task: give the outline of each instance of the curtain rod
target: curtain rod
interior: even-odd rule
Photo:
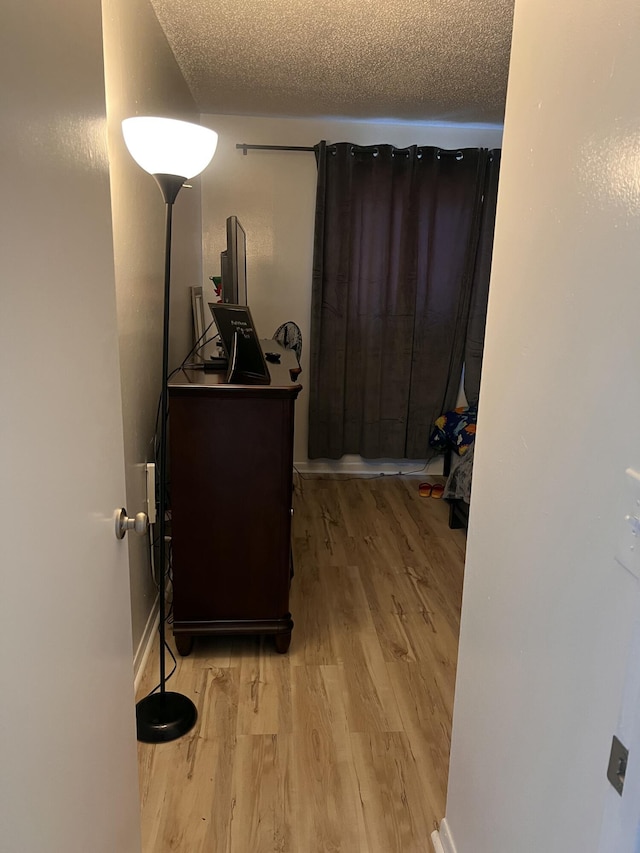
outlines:
[[[236,149],[240,149],[243,151],[243,155],[247,155],[248,150],[268,150],[291,151],[301,151],[312,152],[316,149],[314,147],[296,146],[264,145],[257,145],[242,143],[236,143]]]
[[[303,146],[262,145],[258,145],[243,143],[236,143],[236,149],[241,149],[245,157],[249,150],[265,150],[292,151],[315,152],[315,147]],[[457,157],[457,159],[462,159],[463,155],[461,149],[443,149],[435,146],[439,153],[439,156],[444,155],[452,155]],[[480,150],[489,150],[489,158],[493,158],[493,149],[477,149]],[[363,146],[366,148],[371,148],[376,146]],[[429,147],[427,146],[417,146],[420,147]],[[353,147],[362,147],[357,145]],[[400,150],[408,150],[402,148]]]

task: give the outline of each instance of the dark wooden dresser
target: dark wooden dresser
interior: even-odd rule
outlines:
[[[273,634],[278,652],[288,651],[293,623],[289,609],[289,590],[292,573],[291,538],[294,408],[301,385],[296,381],[300,370],[294,353],[269,340],[267,350],[280,352],[281,364],[269,364],[271,385],[225,384],[224,374],[182,369],[169,383],[169,453],[173,586],[173,631],[179,654],[190,654],[194,636],[218,634]]]

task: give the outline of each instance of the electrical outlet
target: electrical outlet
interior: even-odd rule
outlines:
[[[156,486],[155,475],[156,467],[155,463],[146,463],[146,510],[149,522],[149,524],[154,524],[156,521]]]
[[[609,763],[607,773],[607,777],[611,784],[618,793],[622,795],[628,760],[628,750],[620,741],[616,736],[613,736]]]

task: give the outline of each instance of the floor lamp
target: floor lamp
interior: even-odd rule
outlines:
[[[158,511],[159,529],[160,692],[151,694],[137,703],[136,710],[138,740],[149,743],[159,743],[173,740],[188,732],[196,723],[197,711],[192,701],[184,695],[166,690],[165,645],[166,536],[167,472],[168,367],[170,298],[171,237],[173,204],[184,182],[202,172],[210,162],[215,152],[218,137],[214,131],[192,123],[159,117],[131,117],[122,122],[123,136],[129,152],[138,165],[154,177],[163,195],[166,211],[163,341],[160,412],[159,461],[158,467],[159,487]]]

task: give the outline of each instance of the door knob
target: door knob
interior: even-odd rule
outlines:
[[[143,512],[139,512],[133,518],[129,518],[125,507],[115,511],[115,535],[119,540],[123,539],[125,535],[130,529],[141,535],[145,535],[147,531],[149,522],[147,514]]]

